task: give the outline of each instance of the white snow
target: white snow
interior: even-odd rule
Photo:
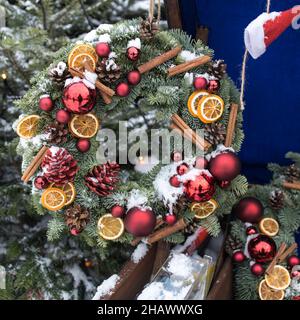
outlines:
[[[70,272],[73,277],[74,281],[73,287],[78,288],[78,287],[80,284],[80,282],[83,282],[87,291],[91,291],[94,290],[94,286],[92,282],[88,280],[87,276],[86,275],[78,265],[74,264],[70,269],[69,267],[67,271]]]
[[[12,129],[16,132],[18,124],[23,118],[27,116],[26,114],[22,114],[18,117],[19,118],[15,120],[12,125]]]
[[[145,256],[148,251],[148,247],[145,243],[141,242],[136,248],[132,254],[131,256],[131,260],[135,263],[137,264]]]
[[[134,167],[135,171],[142,173],[147,173],[153,169],[159,162],[159,160],[155,157],[140,157],[137,161]]]
[[[144,193],[137,189],[133,189],[130,193],[130,194],[127,201],[127,210],[129,210],[134,207],[145,208],[146,203],[148,202],[148,198],[147,197]]]
[[[97,28],[96,30],[101,33],[102,32],[110,32],[112,30],[113,26],[112,24],[100,24]]]
[[[178,254],[173,254],[172,258],[167,266],[166,270],[174,275],[179,277],[188,278],[191,276],[193,269],[192,259],[184,254],[180,253]]]
[[[61,61],[60,61],[55,68],[51,69],[55,71],[56,71],[59,76],[61,76],[64,72],[67,66],[65,62]]]
[[[273,20],[281,14],[280,12],[273,12],[271,13],[263,13],[260,15],[247,26],[244,32],[244,39],[245,45],[251,56],[256,59],[262,55],[266,51],[265,38],[269,35],[265,34],[264,25],[268,20]]]
[[[83,40],[88,42],[92,43],[98,40],[98,36],[97,29],[95,29],[91,31],[84,36]]]
[[[65,82],[65,87],[66,87],[71,84],[74,83],[80,82],[83,80],[79,77],[76,76],[72,78],[68,78]]]
[[[193,84],[194,78],[194,74],[192,73],[187,73],[189,72],[185,73],[184,78],[185,81],[187,85],[191,86]]]
[[[183,245],[178,245],[172,250],[175,252],[181,253],[185,251],[197,238],[199,233],[204,229],[202,228],[204,227],[200,226],[199,227],[192,235],[188,237]]]
[[[138,38],[128,41],[127,48],[134,47],[140,50],[141,48],[141,40]]]
[[[49,94],[44,94],[40,96],[40,99],[47,98],[51,97],[50,96]]]
[[[50,151],[52,156],[55,156],[59,150],[63,149],[65,148],[61,148],[56,146],[52,146],[49,148],[49,152]]]
[[[100,44],[101,43],[109,43],[111,42],[111,38],[109,34],[107,33],[100,35],[98,40]]]
[[[216,149],[217,150],[215,150],[206,156],[206,157],[209,162],[212,158],[214,158],[218,155],[225,152],[231,152],[235,153],[235,150],[234,149],[230,147],[226,147],[222,144],[219,144]]]
[[[91,89],[95,89],[95,85],[97,78],[97,74],[93,72],[91,72],[87,70],[86,71],[85,69],[84,74],[85,79],[83,79],[83,83],[89,88]]]
[[[46,133],[48,134],[40,134],[33,137],[29,139],[21,138],[20,138],[19,142],[22,148],[25,149],[29,148],[33,146],[33,147],[38,148],[40,147],[49,139],[50,133]]]
[[[100,300],[101,298],[102,297],[109,293],[113,290],[120,278],[118,275],[114,274],[109,278],[103,281],[101,285],[97,287],[97,291],[92,300]]]
[[[186,50],[182,50],[179,54],[178,56],[184,61],[186,61],[184,62],[190,61],[199,57],[203,55],[197,55],[193,52]]]

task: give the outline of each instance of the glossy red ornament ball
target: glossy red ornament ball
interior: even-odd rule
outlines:
[[[252,259],[259,263],[266,263],[272,261],[275,256],[276,252],[276,245],[273,239],[268,236],[264,235],[258,235],[258,236],[250,240],[248,244],[248,252]]]
[[[37,176],[34,181],[34,185],[37,189],[41,190],[47,188],[49,185],[49,181],[45,178],[47,177],[41,176]]]
[[[217,80],[210,80],[208,84],[208,90],[212,92],[215,92],[219,90],[220,86],[220,82]]]
[[[300,258],[295,255],[291,255],[293,256],[288,257],[287,262],[289,266],[289,267],[293,267],[297,265],[300,265]]]
[[[242,199],[233,207],[232,212],[239,219],[244,222],[254,223],[258,223],[261,218],[263,215],[264,209],[262,203],[257,199],[253,197],[246,197]]]
[[[182,161],[182,152],[178,151],[173,151],[171,155],[171,160],[175,162],[179,162]]]
[[[80,233],[76,228],[72,228],[70,231],[70,233],[74,236],[76,236],[80,234]]]
[[[127,79],[128,83],[132,85],[136,85],[140,83],[141,79],[141,75],[139,71],[137,70],[134,70],[130,71],[127,75]]]
[[[195,161],[194,166],[195,168],[200,169],[206,169],[208,166],[208,161],[205,157],[201,156],[198,156]]]
[[[179,180],[177,175],[173,175],[169,180],[170,185],[177,188],[180,187],[181,183]]]
[[[265,271],[264,267],[259,263],[254,263],[251,267],[250,269],[252,274],[258,277],[263,275]]]
[[[89,151],[91,144],[90,140],[89,139],[81,138],[77,140],[76,146],[77,150],[83,153],[85,153]]]
[[[56,120],[60,123],[66,124],[70,121],[71,117],[70,113],[68,111],[64,110],[58,110],[56,114]]]
[[[126,54],[128,59],[132,61],[137,61],[139,58],[140,54],[140,50],[138,48],[134,47],[129,47],[127,50]]]
[[[111,209],[111,213],[113,217],[117,218],[121,218],[125,213],[125,208],[122,206],[118,205],[114,205]]]
[[[63,103],[67,109],[69,111],[76,114],[84,114],[92,110],[96,102],[96,90],[88,87],[82,82],[75,82],[70,84],[64,89],[63,93],[63,97],[62,99]]]
[[[243,262],[246,258],[245,254],[241,251],[235,251],[232,256],[233,261],[239,263]]]
[[[195,178],[184,183],[184,190],[185,194],[189,200],[194,201],[202,202],[210,200],[215,192],[214,179],[210,176],[203,172],[202,173],[195,177]]]
[[[224,189],[228,188],[231,184],[231,182],[229,181],[224,180],[222,181],[218,181],[218,184],[220,188]]]
[[[124,222],[125,228],[128,232],[137,237],[143,237],[147,236],[153,231],[156,224],[156,217],[152,210],[148,209],[143,209],[135,207],[128,211],[125,217]]]
[[[101,42],[97,44],[95,49],[98,56],[101,57],[108,57],[110,53],[110,47],[108,43]]]
[[[248,236],[257,234],[258,232],[255,226],[249,226],[248,228],[247,226],[246,233]]]
[[[165,220],[166,224],[171,225],[175,224],[177,220],[177,219],[176,215],[172,214],[169,214],[164,217],[164,222]]]
[[[123,82],[119,84],[118,84],[116,88],[116,94],[120,97],[125,97],[129,95],[131,91],[131,90],[128,84],[124,82]]]
[[[189,167],[188,164],[184,163],[180,164],[176,169],[176,170],[179,175],[183,175],[187,173],[189,171]]]
[[[207,79],[203,77],[196,77],[194,80],[193,84],[195,89],[198,90],[203,90],[207,89],[208,83]]]
[[[54,104],[50,96],[48,95],[44,95],[40,97],[39,104],[39,108],[44,111],[49,112],[54,109]]]
[[[215,157],[210,160],[209,165],[209,170],[216,180],[223,181],[231,181],[239,175],[241,168],[241,163],[237,155],[232,152],[225,152],[219,154]]]

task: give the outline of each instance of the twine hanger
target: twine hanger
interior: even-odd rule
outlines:
[[[151,23],[155,18],[154,16],[155,6],[155,0],[150,0],[149,7],[149,14],[148,18]],[[159,23],[161,18],[161,0],[158,0],[157,7],[157,16],[156,20],[158,24]]]

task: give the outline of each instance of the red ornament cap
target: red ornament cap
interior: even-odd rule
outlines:
[[[117,218],[121,218],[125,213],[125,208],[122,206],[118,205],[114,205],[111,209],[111,213],[113,217]]]

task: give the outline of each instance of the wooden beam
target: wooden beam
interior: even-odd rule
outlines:
[[[182,29],[182,24],[181,15],[180,11],[179,0],[164,0],[165,7],[168,24],[169,29]]]

